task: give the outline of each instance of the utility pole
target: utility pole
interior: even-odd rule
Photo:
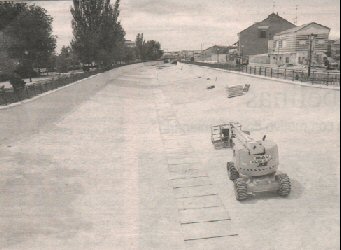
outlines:
[[[309,55],[308,59],[309,57],[308,66],[308,78],[310,78],[311,74],[312,59],[313,53],[313,44],[315,40],[315,39],[317,36],[316,34],[313,34],[309,35]]]
[[[281,43],[279,39],[277,42],[277,67],[279,67],[279,63],[280,63],[279,59],[279,55],[280,43]]]
[[[217,48],[217,61],[219,65],[219,48]]]
[[[295,20],[294,24],[297,25],[298,23],[298,5],[296,5],[296,13]]]

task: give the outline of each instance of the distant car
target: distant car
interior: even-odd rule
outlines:
[[[336,62],[331,62],[330,64],[329,62],[328,69],[329,70],[338,70],[340,67],[338,63]]]
[[[83,64],[82,68],[84,72],[86,72],[93,71],[97,69],[97,65],[93,64]]]

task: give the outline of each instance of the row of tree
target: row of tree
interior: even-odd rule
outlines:
[[[136,38],[136,45],[137,57],[143,61],[156,60],[160,59],[163,54],[163,52],[161,49],[161,44],[158,42],[154,40],[150,40],[146,42],[144,39],[144,35],[143,33],[139,33]]]
[[[58,56],[55,54],[56,42],[56,38],[52,33],[52,26],[53,18],[49,15],[45,9],[33,4],[6,2],[0,2],[0,29],[6,39],[6,60],[0,60],[0,71],[15,72],[17,76],[24,77],[33,77],[38,68],[46,68],[55,69],[60,72],[67,72],[82,65],[85,70],[85,66],[96,65],[96,67],[108,68],[119,61],[124,61],[129,62],[139,60],[144,61],[161,59],[162,52],[160,43],[154,40],[146,41],[144,39],[143,34],[138,34],[136,40],[136,48],[125,46],[125,32],[119,20],[120,10],[120,0],[116,0],[115,4],[111,4],[109,0],[73,0],[73,5],[70,11],[73,17],[72,23],[73,31],[73,39],[69,46],[64,46]]]
[[[86,1],[78,0],[73,0],[74,5],[71,10],[73,17],[72,23],[74,38],[71,43],[71,46],[79,58],[82,63],[87,64],[96,63],[94,64],[106,67],[114,63],[115,61],[122,60],[124,50],[125,36],[125,32],[121,24],[118,19],[120,13],[119,8],[120,4],[120,0],[116,0],[115,5],[114,6],[110,4],[110,0],[90,0]]]
[[[40,68],[48,66],[56,46],[56,39],[52,34],[52,18],[47,13],[45,9],[35,5],[29,5],[25,3],[0,2],[0,31],[3,32],[5,41],[6,55],[9,60],[0,60],[0,67],[9,71],[14,71],[22,77],[31,77],[34,72],[32,68]]]

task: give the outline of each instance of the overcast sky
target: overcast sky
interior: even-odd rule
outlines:
[[[200,49],[203,44],[204,48],[214,44],[225,45],[230,45],[237,41],[237,33],[255,22],[261,21],[274,11],[289,21],[294,22],[296,14],[296,5],[298,5],[298,25],[300,25],[314,21],[330,27],[332,40],[340,37],[340,0],[276,0],[274,9],[274,0],[121,0],[121,14],[120,19],[127,34],[126,39],[135,40],[136,34],[143,32],[147,40],[153,39],[161,42],[163,48],[170,51],[174,50],[191,49]],[[70,6],[72,5],[72,1],[36,1],[35,3],[45,8],[54,19],[54,32],[58,37],[58,50],[64,45],[68,45],[72,37]]]

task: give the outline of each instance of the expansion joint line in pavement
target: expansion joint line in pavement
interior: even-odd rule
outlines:
[[[159,88],[154,91],[154,97],[157,113],[161,137],[167,157],[169,177],[169,182],[174,194],[177,205],[179,216],[179,221],[183,234],[185,243],[195,241],[199,242],[237,235],[233,230],[228,212],[215,189],[215,187],[207,173],[204,170],[203,166],[190,143],[184,131],[177,120],[176,116],[171,104]]]

